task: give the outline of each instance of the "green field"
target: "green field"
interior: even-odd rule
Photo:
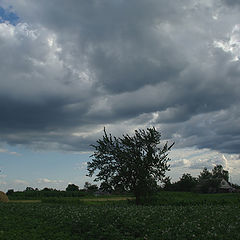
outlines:
[[[190,240],[191,239],[206,240],[215,239],[219,240],[240,239],[240,213],[239,194],[192,195],[185,193],[160,193],[155,199],[155,206],[136,206],[122,199],[111,201],[95,201],[95,205],[92,201],[78,201],[77,205],[69,199],[62,203],[53,202],[49,203],[40,202],[30,203],[12,202],[0,204],[0,240],[6,240],[35,239],[56,240],[61,239],[65,240],[96,239],[146,239],[161,239],[165,240],[172,239]],[[164,203],[157,205],[156,201],[166,201]]]

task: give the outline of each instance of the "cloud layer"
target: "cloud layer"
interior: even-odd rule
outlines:
[[[170,1],[142,0],[96,1],[54,0],[32,1],[28,0],[16,1],[1,0],[0,3],[7,9],[10,4],[19,17],[19,22],[16,26],[4,22],[0,24],[0,51],[4,57],[0,59],[0,106],[1,116],[0,121],[1,141],[10,144],[21,144],[35,148],[45,148],[78,151],[88,151],[90,143],[94,142],[100,135],[104,125],[111,131],[117,134],[141,127],[154,125],[160,128],[165,139],[176,140],[176,147],[187,147],[208,148],[225,153],[240,153],[240,143],[240,94],[240,67],[239,63],[240,37],[240,25],[239,8],[233,7],[238,1],[192,1],[188,0]]]

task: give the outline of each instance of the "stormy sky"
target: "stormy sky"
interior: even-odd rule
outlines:
[[[207,164],[225,163],[226,155],[237,167],[240,151],[240,18],[240,2],[236,0],[103,0],[50,0],[0,0],[0,144],[2,151],[10,153],[9,147],[21,147],[35,151],[52,151],[70,153],[85,153],[91,150],[89,145],[102,135],[103,127],[113,134],[131,133],[135,129],[154,126],[161,131],[163,139],[176,142],[174,155],[177,160],[172,166],[193,169],[202,168],[201,153]],[[188,159],[189,153],[192,157]]]

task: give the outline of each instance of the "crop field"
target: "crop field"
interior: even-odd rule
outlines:
[[[47,203],[56,203],[54,204],[60,203],[65,204],[63,203],[70,204],[78,204],[82,205],[85,203],[89,204],[93,203],[104,202],[112,202],[117,201],[117,202],[129,200],[133,200],[136,198],[132,197],[123,197],[105,198],[100,198],[102,197],[96,198],[84,198],[68,197],[62,198],[54,197],[50,197],[48,198],[44,198],[37,200],[36,199],[30,200],[10,200],[10,203],[42,203],[40,202]]]
[[[240,208],[239,204],[214,205],[184,206],[137,206],[126,204],[119,204],[115,203],[109,204],[89,205],[59,204],[37,203],[2,203],[0,206],[0,240],[24,240],[28,239],[45,240],[79,240],[84,239],[93,240],[100,239],[104,240],[108,239],[121,240],[140,239],[144,240],[148,239],[179,240],[197,239],[212,240],[240,239]]]
[[[151,199],[149,203],[151,205],[177,206],[198,205],[196,206],[203,205],[224,205],[229,204],[236,205],[240,205],[240,194],[238,193],[230,193],[206,194],[202,194],[187,192],[164,192],[164,191],[157,194],[152,198]]]

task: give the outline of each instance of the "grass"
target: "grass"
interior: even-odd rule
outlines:
[[[236,204],[240,204],[240,194],[233,193],[231,194],[202,194],[186,192],[164,192],[164,191],[155,195],[154,197],[144,200],[144,205],[172,206],[176,206],[199,205],[217,205]],[[86,204],[103,203],[103,204],[113,202],[123,202],[127,200],[132,203],[136,200],[132,195],[124,196],[115,195],[101,196],[91,196],[79,197],[47,197],[39,199],[25,200],[10,200],[10,202],[21,203],[34,203],[38,202],[49,203],[56,203],[65,204],[63,203],[86,205]]]
[[[0,224],[0,240],[40,239],[57,240],[101,239],[112,239],[116,240],[124,239],[128,240],[135,239],[163,239],[168,240],[172,239],[181,240],[194,239],[203,240],[239,239],[240,210],[239,206],[233,206],[229,205],[225,206],[145,206],[138,207],[134,206],[115,206],[109,205],[87,206],[45,204],[37,203],[33,204],[15,203],[10,203],[6,204],[0,204],[1,219]]]
[[[53,240],[94,240],[98,239],[131,240],[135,239],[148,240],[160,239],[169,240],[186,240],[190,239],[205,240],[211,240],[240,239],[240,213],[239,194],[216,194],[206,195],[186,193],[171,193],[165,192],[157,195],[154,201],[155,205],[143,206],[136,206],[123,200],[127,197],[111,198],[87,198],[79,204],[72,204],[71,199],[68,200],[67,204],[59,202],[46,203],[44,202],[12,202],[0,204],[0,240],[42,239]],[[108,199],[116,199],[111,201]]]
[[[116,202],[129,200],[133,200],[136,198],[132,197],[123,197],[105,198],[83,198],[85,199],[79,198],[64,198],[51,197],[47,198],[43,198],[38,200],[10,200],[11,203],[42,203],[40,202],[47,203],[71,203],[69,204],[77,203],[81,204],[82,203],[86,203],[103,202],[112,202],[110,201]]]
[[[103,198],[99,197],[101,198],[90,198],[82,199],[82,201],[91,202],[95,202],[95,201],[99,202],[100,200],[100,202],[113,201],[120,201],[133,200],[136,198],[134,197],[121,197],[107,198]]]
[[[240,194],[236,193],[231,193],[225,194],[227,193],[217,194],[202,194],[187,192],[165,192],[163,191],[156,195],[147,202],[145,203],[152,205],[160,205],[165,206],[169,205],[174,206],[198,205],[216,205],[235,204],[240,204]]]
[[[10,200],[11,203],[38,203],[42,202],[42,200]]]
[[[56,197],[50,198],[45,198],[41,199],[41,202],[45,203],[62,204],[69,204],[88,205],[105,203],[118,202],[118,203],[122,202],[126,202],[126,200],[132,200],[136,199],[134,197],[130,197],[122,196],[123,197],[117,196],[112,196],[110,197],[100,197],[82,198],[60,198]]]

